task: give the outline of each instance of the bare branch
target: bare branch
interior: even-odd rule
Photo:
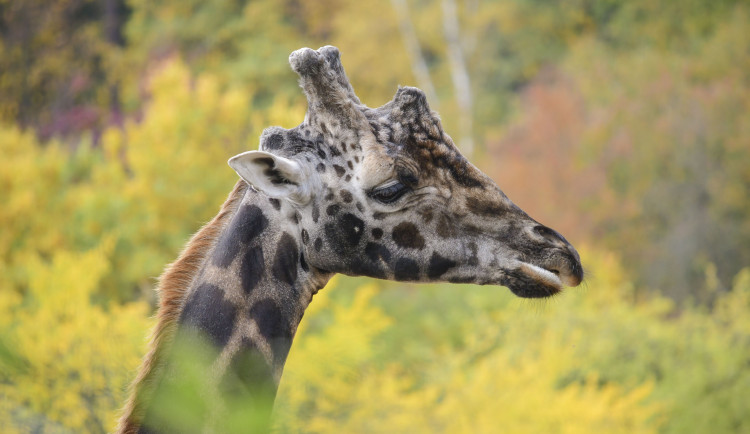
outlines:
[[[439,100],[429,74],[428,68],[421,51],[420,45],[411,21],[406,0],[390,0],[398,17],[399,27],[404,43],[409,53],[412,63],[412,69],[419,86],[425,93],[433,108],[437,110],[439,105]]]
[[[447,46],[449,63],[457,102],[459,109],[459,124],[460,134],[459,147],[466,156],[470,158],[474,150],[472,112],[473,101],[470,80],[464,58],[460,40],[456,6],[454,0],[442,0],[444,34]]]

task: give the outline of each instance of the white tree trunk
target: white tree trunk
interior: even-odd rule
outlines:
[[[419,87],[424,91],[433,110],[438,110],[439,102],[436,92],[430,77],[428,68],[421,51],[420,45],[410,18],[408,7],[406,0],[390,0],[398,18],[399,28],[405,45],[409,53],[412,63],[412,69]]]
[[[461,44],[455,0],[442,0],[444,34],[448,51],[448,58],[457,102],[459,110],[459,124],[460,136],[459,147],[468,158],[472,156],[474,149],[472,112],[473,114],[473,102],[470,79],[466,65]]]

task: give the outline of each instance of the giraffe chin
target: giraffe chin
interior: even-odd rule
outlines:
[[[519,264],[518,268],[508,273],[505,284],[516,296],[524,298],[545,298],[553,296],[561,292],[565,286],[556,273],[529,263],[523,262]]]

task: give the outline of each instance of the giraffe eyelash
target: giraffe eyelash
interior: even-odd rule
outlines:
[[[369,196],[374,199],[382,203],[388,204],[396,202],[400,198],[409,191],[409,188],[399,181],[392,182],[383,187],[377,188],[370,191]]]

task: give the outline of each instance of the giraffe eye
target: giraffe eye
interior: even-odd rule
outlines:
[[[405,194],[409,190],[406,186],[400,182],[395,183],[387,186],[372,190],[369,196],[380,202],[385,203],[393,203]]]

